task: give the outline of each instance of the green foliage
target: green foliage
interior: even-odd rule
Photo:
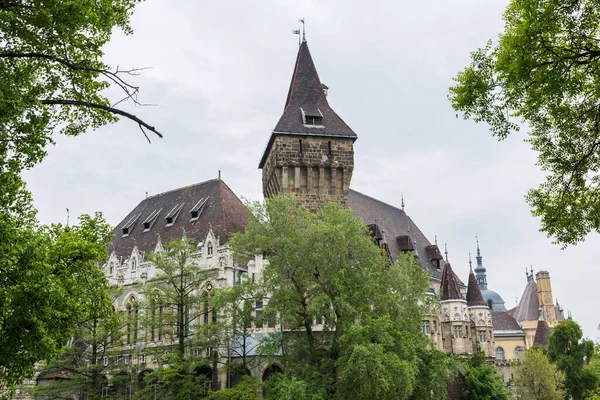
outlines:
[[[206,398],[209,400],[233,400],[256,399],[256,394],[262,390],[262,385],[256,378],[249,376],[244,376],[238,384],[234,387],[213,392]]]
[[[96,286],[81,288],[89,291],[85,294],[92,302],[83,319],[77,323],[71,345],[63,349],[59,356],[47,363],[40,372],[41,376],[47,375],[51,376],[58,375],[66,379],[51,379],[35,387],[35,394],[44,398],[68,397],[74,393],[87,393],[87,398],[91,400],[100,399],[102,386],[106,376],[114,372],[116,358],[112,354],[123,342],[124,329],[126,322],[122,314],[105,305],[111,304],[111,299],[116,293],[108,287],[108,281],[100,279]],[[103,357],[108,356],[111,362],[104,366]],[[124,382],[118,382],[116,386],[125,386]]]
[[[293,376],[279,374],[269,380],[265,384],[267,396],[267,400],[323,400],[327,398],[325,394],[317,392],[311,390],[311,386],[307,382],[299,380],[299,379]]]
[[[569,319],[562,322],[554,328],[552,333],[549,337],[548,356],[565,375],[566,399],[571,398],[575,400],[585,399],[586,397],[591,395],[598,385],[599,381],[593,370],[584,367],[584,360],[591,360],[594,354],[594,350],[593,341],[586,339],[582,339],[582,332],[580,326],[574,321]]]
[[[111,108],[111,101],[100,93],[113,84],[124,91],[125,100],[130,99],[136,102],[138,88],[122,79],[133,71],[112,71],[101,59],[103,53],[102,48],[109,40],[114,29],[118,28],[130,35],[129,19],[134,7],[141,0],[84,0],[74,1],[52,0],[0,0],[0,171],[9,168],[17,172],[38,162],[45,156],[46,145],[53,143],[52,134],[56,128],[66,135],[77,135],[90,128],[96,128],[116,120],[116,113]]]
[[[459,375],[462,388],[462,398],[466,400],[478,399],[485,400],[509,400],[509,395],[504,386],[502,377],[496,375],[494,366],[486,364],[485,356],[481,351],[469,358],[464,364],[463,369]]]
[[[240,255],[264,254],[269,262],[263,272],[260,283],[271,296],[264,310],[286,328],[284,335],[272,335],[274,346],[263,347],[282,357],[288,379],[281,378],[274,393],[308,393],[319,398],[377,398],[396,399],[410,398],[414,388],[421,383],[418,373],[421,366],[432,353],[427,350],[430,343],[421,331],[422,316],[431,301],[425,293],[429,283],[429,275],[421,269],[413,256],[405,255],[392,265],[384,252],[374,244],[365,225],[337,203],[329,203],[314,213],[303,207],[297,207],[294,198],[282,196],[266,200],[266,204],[254,204],[250,210],[253,216],[243,233],[234,235],[230,242],[232,249]],[[429,363],[430,367],[447,367],[442,363]],[[438,386],[429,384],[431,390],[441,390]],[[439,371],[431,371],[433,377]],[[447,376],[445,371],[438,376]]]
[[[565,394],[564,387],[564,374],[558,370],[556,365],[552,363],[544,353],[543,349],[535,347],[525,353],[521,363],[518,367],[514,376],[518,396],[523,399],[542,400],[559,400],[563,399]]]
[[[527,199],[534,215],[541,217],[541,229],[564,245],[578,243],[591,231],[600,232],[599,172],[600,168],[600,56],[600,1],[596,0],[511,0],[504,14],[505,28],[494,47],[490,41],[486,46],[471,53],[471,64],[455,78],[456,85],[450,88],[452,105],[455,110],[464,112],[464,117],[487,123],[495,136],[503,140],[513,131],[519,130],[519,119],[529,126],[528,140],[538,155],[538,164],[547,174],[546,181],[536,189],[530,190]]]
[[[177,350],[181,356],[185,353],[186,346],[190,346],[194,337],[193,326],[212,311],[209,305],[209,288],[206,283],[210,275],[208,271],[201,268],[197,262],[199,256],[198,249],[193,245],[191,239],[174,239],[164,246],[162,251],[149,254],[148,259],[155,265],[156,273],[152,279],[148,281],[144,291],[145,299],[145,305],[148,310],[147,315],[156,317],[161,306],[166,311],[161,313],[162,319],[160,323],[165,333],[172,337],[177,344]],[[148,331],[159,323],[155,320],[150,320],[145,324],[150,325]]]
[[[107,258],[106,247],[113,231],[98,212],[92,216],[82,215],[78,226],[66,227],[60,224],[47,227],[37,227],[32,223],[25,225],[14,225],[19,218],[0,212],[0,252],[3,256],[0,262],[0,384],[12,387],[33,372],[33,366],[37,361],[51,359],[67,343],[78,323],[87,319],[92,311],[100,313],[110,312],[111,300],[103,294],[97,297],[89,295],[106,286],[105,273],[97,266]]]

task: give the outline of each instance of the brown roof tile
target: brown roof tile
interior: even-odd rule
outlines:
[[[468,285],[467,290],[467,294],[466,298],[468,306],[485,306],[486,304],[485,300],[484,300],[480,289],[474,274],[472,270],[469,275]]]
[[[189,238],[195,239],[195,243],[204,240],[211,226],[214,233],[221,238],[221,243],[225,243],[231,233],[238,232],[243,229],[247,221],[247,212],[244,205],[225,183],[221,180],[211,180],[201,183],[173,190],[149,197],[140,202],[115,228],[115,235],[109,251],[114,250],[117,255],[125,257],[129,256],[136,245],[140,251],[149,252],[154,250],[159,234],[162,242],[166,243],[173,238],[180,238],[185,234]],[[173,209],[184,204],[172,226],[168,226],[165,218]],[[201,200],[206,202],[197,220],[192,222],[190,212]],[[149,230],[145,233],[143,224],[154,212],[158,212],[158,216],[154,220]],[[127,222],[137,217],[127,236],[123,235],[122,228]]]
[[[548,337],[552,332],[552,330],[544,319],[540,319],[537,326],[533,344],[535,346],[542,346],[548,348],[549,341]]]
[[[446,263],[444,266],[442,277],[440,290],[441,292],[441,300],[450,300],[465,299],[460,291],[457,281],[456,276],[453,271],[450,264]]]
[[[498,311],[492,311],[492,323],[494,331],[522,331],[522,329],[516,320],[512,317],[506,312]]]
[[[393,259],[395,260],[402,251],[405,251],[408,246],[408,239],[397,240],[398,237],[407,236],[409,231],[411,239],[416,241],[416,251],[421,267],[426,270],[435,278],[440,279],[442,274],[442,268],[443,264],[440,250],[436,245],[432,245],[422,232],[407,214],[403,210],[354,190],[350,188],[348,196],[348,206],[352,210],[354,215],[361,218],[365,224],[372,225],[377,224],[378,231],[384,230],[388,239],[388,246]],[[458,279],[459,285],[464,286],[464,284]]]

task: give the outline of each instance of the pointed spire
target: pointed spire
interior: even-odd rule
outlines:
[[[452,269],[450,263],[445,263],[441,281],[441,300],[455,300],[457,299],[464,300],[464,298],[460,291],[457,281],[457,278]]]
[[[401,195],[401,208],[404,212],[405,207],[404,198],[403,200],[403,195]]]
[[[547,349],[549,342],[548,337],[552,331],[547,322],[543,318],[540,312],[540,318],[538,321],[533,344],[535,346],[541,346]]]
[[[471,269],[469,276],[466,299],[468,306],[486,306],[486,303],[483,297],[475,276]]]
[[[479,287],[482,290],[487,290],[487,280],[486,269],[483,265],[479,242],[478,235],[476,235],[477,251],[476,259],[477,265],[474,270]]]
[[[472,263],[471,254],[469,251],[469,264],[470,272],[473,273]]]
[[[445,261],[446,263],[450,262],[448,260],[448,254],[447,243],[445,243]]]

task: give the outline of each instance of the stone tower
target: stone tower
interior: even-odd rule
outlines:
[[[474,353],[479,348],[484,352],[487,357],[495,357],[492,318],[491,311],[483,297],[476,278],[471,269],[469,276],[467,291],[467,305],[471,322],[472,344]]]
[[[538,294],[538,298],[541,311],[543,318],[551,327],[556,325],[557,321],[551,285],[549,271],[539,271],[536,275]]]
[[[330,108],[327,99],[327,87],[321,83],[307,45],[305,39],[300,46],[283,114],[272,132],[259,166],[262,171],[263,193],[266,198],[281,193],[295,193],[299,202],[313,210],[321,207],[326,201],[336,201],[348,206],[348,192],[354,166],[353,153],[353,144],[357,137],[351,128]]]
[[[442,274],[441,287],[441,310],[443,346],[443,350],[447,353],[463,354],[472,352],[473,348],[471,337],[469,311],[467,303],[459,289],[456,277],[449,263],[447,261]]]

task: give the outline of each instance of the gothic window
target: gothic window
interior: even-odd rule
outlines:
[[[163,308],[161,305],[158,310],[158,330],[157,337],[159,342],[163,341],[162,340],[163,334]]]
[[[207,245],[207,255],[209,256],[213,255],[213,247],[212,243],[209,242]]]
[[[485,342],[486,340],[486,336],[484,331],[480,331],[479,334],[479,341],[481,342]]]
[[[497,361],[498,360],[505,360],[505,355],[504,351],[502,347],[497,347],[495,352]]]
[[[138,336],[138,305],[134,298],[126,305],[127,313],[127,324],[126,329],[127,333],[126,337],[127,341],[127,344],[129,344],[137,342]]]
[[[115,263],[111,262],[109,264],[109,274],[112,275],[113,275],[114,271],[114,264]]]
[[[133,258],[131,264],[131,268],[132,272],[136,272],[137,268],[137,259],[135,258]]]
[[[436,333],[437,331],[437,321],[434,320],[433,323],[433,332]]]
[[[150,314],[151,312],[150,321],[150,342],[154,342],[155,338],[155,334],[156,328],[155,324],[156,322],[156,306],[154,301],[152,301],[150,305]]]
[[[522,355],[523,349],[523,347],[519,346],[517,346],[514,351],[514,358],[518,360],[520,360]]]
[[[422,322],[422,332],[425,334],[430,334],[430,322],[426,320]]]
[[[457,325],[453,327],[453,334],[454,338],[461,338],[462,336],[462,327],[459,325]]]
[[[256,301],[255,314],[255,324],[257,328],[262,328],[264,324],[264,322],[262,319],[263,300],[258,300]]]

